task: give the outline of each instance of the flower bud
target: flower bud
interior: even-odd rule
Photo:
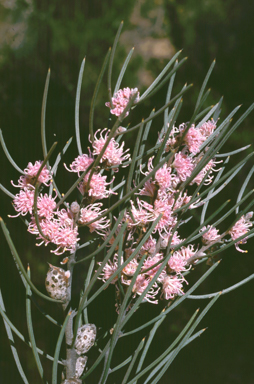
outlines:
[[[73,202],[72,203],[70,207],[71,212],[75,214],[79,213],[80,207],[80,205],[75,201]]]

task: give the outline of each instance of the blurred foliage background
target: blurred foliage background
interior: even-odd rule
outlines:
[[[247,0],[204,0],[130,0],[124,3],[120,0],[72,0],[0,0],[0,124],[9,152],[22,169],[29,163],[42,158],[40,139],[40,116],[42,96],[47,70],[51,67],[51,75],[46,118],[48,148],[57,139],[59,151],[74,132],[74,107],[77,78],[82,59],[86,55],[86,61],[81,98],[80,121],[83,149],[88,145],[87,134],[90,101],[99,72],[108,49],[112,44],[121,19],[125,22],[114,65],[113,85],[128,52],[135,45],[135,51],[122,85],[139,88],[142,92],[153,80],[177,50],[183,49],[182,57],[188,56],[188,62],[177,72],[175,94],[185,82],[194,83],[194,87],[184,98],[184,104],[178,124],[190,118],[201,84],[210,65],[216,57],[217,64],[208,85],[212,88],[208,103],[214,104],[224,94],[222,118],[226,116],[236,105],[243,104],[242,110],[247,109],[254,100],[253,84],[254,38],[253,16],[254,12],[254,2]],[[201,324],[210,327],[200,339],[183,350],[160,383],[180,384],[187,379],[191,383],[254,384],[253,367],[252,325],[254,312],[251,293],[254,287],[252,282],[235,292],[222,297]],[[57,266],[60,260],[45,248],[35,248],[35,238],[28,235],[21,220],[7,218],[14,212],[9,199],[1,194],[1,215],[7,224],[23,262],[31,264],[32,278],[40,290],[44,290],[44,279],[48,261]],[[2,267],[0,271],[0,282],[8,314],[20,331],[27,335],[24,308],[24,290],[2,233],[0,237]],[[232,248],[223,258],[221,265],[201,288],[204,293],[216,291],[225,288],[254,273],[253,242],[249,241],[249,254],[239,254]],[[157,343],[148,359],[152,360],[174,338],[196,308],[204,304],[189,300],[171,316],[158,334]],[[7,384],[21,382],[13,361],[2,321],[0,320],[1,343],[0,352],[0,381]],[[52,354],[57,336],[54,327],[44,321],[38,311],[34,310],[33,315],[39,347]],[[109,314],[109,308],[114,312],[114,293],[109,288],[97,304],[91,308],[91,321],[100,318],[99,327],[111,327],[114,320]],[[229,140],[226,150],[231,150],[253,142],[253,131],[254,117],[252,113]],[[164,87],[159,94],[149,98],[129,122],[134,123],[147,116],[153,107],[158,108],[164,103],[166,92]],[[104,104],[107,99],[106,80],[101,89],[95,117],[95,129],[102,128],[107,125],[108,111]],[[31,351],[17,340],[18,346],[22,352],[21,361],[32,382],[37,382],[38,378]],[[16,181],[19,175],[8,163],[0,151],[1,183],[10,190],[10,180]],[[234,180],[230,191],[231,195],[221,193],[221,202],[230,197],[234,200],[249,170],[248,165]],[[137,324],[142,321],[143,316],[150,316],[161,310],[162,304],[156,307],[144,305],[133,322]],[[60,168],[58,184],[62,192],[66,191],[74,177]],[[77,154],[74,140],[64,160],[68,165]],[[157,119],[153,124],[153,135],[150,139],[153,144],[163,120]],[[48,310],[61,322],[61,309],[48,304]],[[128,135],[126,145],[130,146],[136,136]],[[131,352],[131,342],[119,359]],[[83,264],[78,273],[85,275],[87,266]],[[51,363],[46,363],[46,370],[50,370]],[[200,275],[195,271],[192,281]],[[92,349],[88,359],[93,360]]]

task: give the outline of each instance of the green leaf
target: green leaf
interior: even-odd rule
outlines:
[[[87,274],[85,282],[85,292],[90,282],[94,267],[95,263],[95,258],[93,257],[90,263],[90,264]],[[86,307],[83,312],[85,321],[86,325],[87,324],[89,323],[88,316],[88,314],[87,307]]]
[[[0,313],[4,320],[15,334],[27,345],[31,348],[31,343],[26,341],[25,337],[23,336],[13,324],[8,317],[5,312],[4,305],[1,305],[1,301],[3,303],[2,295],[0,290]],[[53,362],[54,358],[43,351],[41,349],[37,348],[38,353],[42,355]],[[60,361],[58,361],[58,363],[63,365],[64,364]]]
[[[22,367],[20,361],[17,350],[16,348],[14,339],[12,333],[11,328],[6,320],[3,317],[4,324],[9,341],[12,353],[18,370],[22,379],[25,384],[29,384],[29,383],[24,372]],[[5,309],[1,293],[1,290],[0,292],[0,310],[3,309],[1,310],[5,311]]]
[[[167,308],[165,308],[165,311],[151,320],[147,322],[141,326],[133,330],[123,334],[121,337],[125,337],[130,335],[131,334],[138,332],[142,330],[148,326],[153,324],[160,319],[166,315],[185,300],[191,293],[195,291],[198,286],[210,275],[219,264],[219,262],[217,262],[205,272],[197,282],[182,296],[178,298]]]
[[[166,73],[170,67],[176,60],[182,51],[183,50],[180,50],[173,56],[169,62],[164,68],[162,71],[148,88],[141,96],[139,102],[146,98],[154,89],[155,87],[160,81]]]
[[[118,91],[121,85],[122,80],[126,70],[129,62],[134,51],[134,46],[130,51],[125,61],[121,70],[114,90],[113,95]]]
[[[4,234],[12,254],[12,255],[17,263],[20,270],[20,271],[29,285],[33,292],[34,292],[39,296],[45,299],[46,300],[57,303],[61,303],[61,301],[53,299],[43,294],[36,288],[27,275],[27,274],[20,259],[18,254],[13,243],[8,230],[3,221],[1,217],[0,219],[0,223]]]
[[[112,90],[111,83],[112,72],[114,57],[116,48],[121,32],[123,25],[123,21],[121,22],[116,35],[115,38],[112,49],[110,57],[108,72],[108,91],[111,108],[113,108],[112,99],[112,93],[111,88]]]
[[[141,138],[143,131],[144,124],[141,124],[141,125],[138,132],[137,137],[135,141],[134,147],[132,155],[132,161],[130,165],[129,170],[126,186],[126,194],[131,188],[134,170],[136,165],[136,160],[141,141]]]
[[[196,317],[198,313],[198,309],[193,315],[184,328],[178,336],[170,346],[156,359],[134,377],[128,384],[132,384],[136,383],[136,381],[151,369],[155,366],[157,365],[157,366],[149,376],[151,377],[157,372],[160,367],[158,364],[166,357],[179,342],[186,333],[191,326]]]
[[[250,275],[250,276],[231,286],[229,288],[223,289],[220,291],[213,293],[201,295],[190,295],[189,294],[188,299],[209,299],[219,294],[223,295],[228,293],[235,289],[236,289],[242,285],[246,284],[248,282],[254,278],[254,274]]]
[[[248,184],[249,180],[250,180],[252,175],[254,172],[254,167],[253,165],[247,176],[241,188],[237,198],[237,204],[240,200],[241,202],[241,199]],[[236,214],[240,213],[239,212],[239,205],[236,209]]]
[[[7,195],[11,198],[14,199],[15,197],[15,195],[14,195],[1,184],[0,185],[0,189]]]
[[[41,116],[41,135],[42,147],[44,159],[46,158],[47,154],[46,134],[45,129],[45,124],[46,110],[47,98],[49,85],[50,77],[50,70],[49,68],[47,75],[44,89],[42,105]]]
[[[31,292],[29,284],[27,284],[26,287],[26,313],[28,332],[32,350],[39,374],[43,383],[47,383],[47,382],[44,376],[44,372],[38,353],[36,345],[35,337],[34,336],[32,319],[31,312]],[[28,277],[30,280],[30,268],[28,265],[27,272]]]
[[[79,118],[80,97],[81,91],[83,74],[84,70],[85,62],[85,58],[84,58],[81,65],[78,80],[76,93],[75,108],[75,130],[77,145],[79,155],[82,155],[83,153],[81,145],[80,137]]]
[[[144,346],[145,338],[143,338],[139,344],[133,355],[131,362],[128,368],[121,384],[126,384],[128,379],[130,375],[134,365],[137,359],[139,353],[143,347]]]
[[[70,311],[67,315],[64,322],[60,332],[59,335],[56,346],[54,355],[54,359],[52,371],[52,384],[57,384],[57,373],[58,363],[60,352],[61,347],[63,339],[65,334],[65,330],[72,312]]]
[[[199,93],[195,108],[195,112],[199,108],[203,94],[205,90],[207,84],[213,69],[215,65],[215,60],[214,60],[211,65],[205,78]]]
[[[159,382],[159,381],[171,364],[174,359],[183,347],[186,342],[192,333],[203,318],[215,302],[219,297],[221,295],[218,295],[213,298],[201,313],[197,319],[188,331],[186,335],[185,335],[183,339],[175,350],[169,358],[164,366],[157,375],[155,379],[151,382],[151,384],[155,384]],[[144,384],[146,384],[148,379],[150,379],[150,375],[149,377]]]
[[[94,136],[93,131],[93,126],[94,114],[95,106],[97,99],[97,97],[101,83],[103,76],[105,72],[106,67],[110,56],[111,48],[108,51],[103,63],[102,68],[99,75],[94,91],[93,96],[91,102],[89,117],[89,131],[90,139],[93,143]]]
[[[149,334],[146,344],[141,356],[136,372],[136,374],[140,372],[146,356],[152,342],[154,337],[157,330],[164,320],[165,320],[166,316],[164,316],[155,323],[152,329]],[[134,381],[133,384],[136,384],[137,382],[138,381]],[[164,310],[163,311],[164,313]]]
[[[9,161],[18,172],[24,175],[25,174],[23,170],[17,165],[11,156],[8,150],[4,141],[3,134],[2,135],[2,131],[0,128],[0,141],[4,152],[6,156]]]
[[[139,128],[142,123],[146,124],[148,122],[158,116],[167,108],[177,100],[192,87],[192,84],[185,86],[187,87],[180,92],[166,104],[156,112],[152,115],[150,113],[150,116],[144,120],[143,120],[138,124],[130,128],[126,131],[121,133],[123,135],[127,133],[131,132]]]

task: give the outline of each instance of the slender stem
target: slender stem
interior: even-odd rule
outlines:
[[[74,377],[77,358],[78,356],[77,354],[74,345],[72,348],[71,346],[73,339],[73,319],[77,313],[73,310],[68,320],[67,325],[65,329],[66,354],[66,378],[69,379]],[[63,310],[66,310],[69,304],[71,299],[72,285],[72,281],[73,271],[75,263],[75,253],[70,255],[68,262],[68,269],[70,272],[70,276],[68,280],[69,281],[69,285],[67,289],[68,300],[63,305]]]

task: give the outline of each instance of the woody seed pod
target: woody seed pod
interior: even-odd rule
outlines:
[[[46,283],[45,281],[47,291],[52,298],[66,302],[68,299],[68,289],[69,283],[70,271],[65,271],[61,268],[53,266],[54,265],[49,264],[49,269],[46,278]]]
[[[76,351],[78,355],[80,355],[86,353],[94,344],[96,337],[96,326],[93,324],[85,324],[78,329],[75,344]]]

